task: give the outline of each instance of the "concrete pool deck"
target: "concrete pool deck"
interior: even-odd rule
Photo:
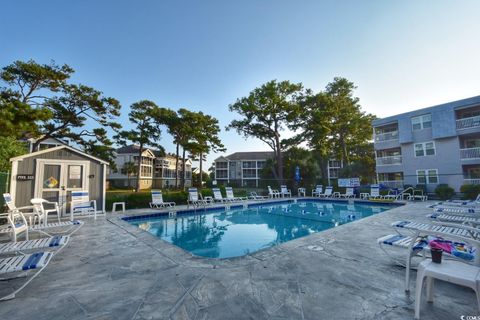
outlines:
[[[67,247],[54,258],[46,269],[13,300],[0,302],[0,319],[280,319],[413,319],[413,304],[415,275],[414,271],[410,297],[403,290],[405,269],[392,264],[376,243],[376,238],[394,232],[389,223],[401,219],[427,220],[424,215],[432,211],[423,202],[409,204],[341,226],[282,244],[244,257],[220,260],[195,257],[180,249],[120,220],[116,215],[107,214],[107,218],[83,219],[86,223],[72,238]],[[435,304],[422,303],[421,319],[460,319],[461,315],[478,315],[475,294],[468,289],[440,282],[435,286]],[[11,288],[23,283],[19,280],[0,282],[0,296],[8,293]]]

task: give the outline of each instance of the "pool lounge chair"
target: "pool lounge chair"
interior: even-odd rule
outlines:
[[[164,202],[163,197],[162,191],[160,190],[152,190],[151,192],[152,198],[152,202],[150,202],[150,208],[158,208],[173,207],[177,204],[174,202]]]
[[[289,190],[286,185],[281,185],[280,188],[280,193],[281,197],[286,197],[288,195],[290,197],[292,196],[290,188]]]
[[[244,201],[249,199],[246,197],[238,197],[234,196],[233,189],[232,187],[227,187],[225,188],[226,192],[226,199],[230,201]]]
[[[81,191],[71,191],[71,202],[70,213],[71,221],[73,221],[73,216],[76,214],[88,215],[93,214],[94,219],[96,220],[97,214],[97,208],[95,200],[90,200],[89,196],[89,192],[85,190]]]
[[[324,198],[328,198],[333,197],[333,187],[331,186],[327,186],[325,189],[324,193],[317,195],[320,197]]]
[[[388,192],[388,194],[383,196],[384,199],[394,200],[398,200],[399,196],[400,196],[398,190],[394,189],[390,189]]]
[[[370,190],[370,194],[369,198],[377,199],[381,199],[383,198],[380,193],[380,188],[377,186],[371,186]]]
[[[281,193],[277,190],[272,189],[269,185],[267,188],[268,188],[268,193],[270,198],[279,198],[281,194],[279,194]]]
[[[212,188],[213,196],[214,203],[215,202],[226,202],[230,200],[224,198],[223,197],[219,188]]]
[[[321,185],[316,185],[315,189],[313,190],[312,191],[312,197],[319,196],[322,194],[323,194],[323,186]]]
[[[201,198],[197,189],[197,188],[192,187],[188,189],[187,208],[191,205],[194,207],[197,207],[201,205],[205,206],[209,204],[210,202]]]
[[[23,241],[15,242],[0,243],[0,254],[19,253],[24,254],[26,250],[47,249],[55,249],[68,243],[70,236],[58,235],[52,237],[42,238],[31,240],[27,240]]]
[[[248,199],[255,200],[264,200],[270,198],[267,196],[263,196],[259,195],[255,192],[250,192],[250,194],[248,198]]]
[[[449,213],[435,212],[431,214],[429,214],[425,217],[435,220],[444,222],[448,222],[459,223],[475,226],[480,225],[480,215],[476,214],[472,214],[464,213],[466,214],[458,213]]]
[[[347,187],[344,194],[340,194],[340,197],[347,198],[355,198],[354,189],[353,187]]]
[[[463,207],[480,207],[480,193],[476,198],[475,200],[450,200],[438,202],[428,207],[431,207],[429,208],[446,206]]]
[[[428,196],[426,195],[424,195],[423,190],[413,190],[413,192],[408,198],[408,200],[414,201],[415,200],[426,201],[428,200]]]

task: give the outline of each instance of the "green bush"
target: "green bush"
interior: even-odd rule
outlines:
[[[463,194],[463,199],[475,200],[477,196],[480,192],[480,185],[475,185],[469,184],[467,185],[462,185],[460,189],[460,190]]]
[[[452,198],[455,193],[453,188],[449,187],[448,184],[440,184],[436,187],[435,192],[435,194],[442,200],[447,200]]]

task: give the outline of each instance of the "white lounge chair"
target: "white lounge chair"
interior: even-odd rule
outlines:
[[[208,201],[201,198],[200,197],[197,188],[192,187],[188,189],[188,191],[187,208],[191,205],[195,207],[197,207],[201,205],[206,205],[210,203]]]
[[[213,196],[214,203],[215,202],[221,202],[221,203],[229,201],[228,199],[223,198],[222,193],[221,195],[221,190],[218,188],[212,188]]]
[[[270,198],[267,196],[263,196],[259,195],[255,192],[250,192],[250,194],[248,198],[252,200],[264,200]]]
[[[355,198],[354,189],[353,187],[347,187],[344,194],[340,194],[340,197],[349,198]]]
[[[164,202],[163,197],[162,191],[160,190],[152,190],[151,192],[152,198],[152,202],[150,202],[150,208],[160,208],[169,207],[173,207],[177,204],[174,202]]]
[[[370,190],[370,194],[369,198],[377,199],[381,199],[383,198],[380,193],[380,188],[377,186],[371,186]]]
[[[232,187],[227,187],[225,188],[226,192],[226,199],[230,201],[243,201],[248,200],[248,197],[238,197],[234,196],[233,189]]]
[[[280,193],[281,197],[286,197],[288,195],[290,197],[292,196],[290,188],[289,190],[286,185],[281,185],[280,188]]]
[[[35,198],[31,199],[31,204],[37,208],[37,210],[41,212],[44,217],[44,224],[48,224],[48,215],[51,213],[56,213],[58,222],[60,222],[61,211],[58,202],[53,202],[40,198]],[[50,206],[50,209],[46,208],[46,206]]]
[[[474,226],[480,225],[480,215],[476,214],[472,214],[464,213],[466,214],[458,213],[449,213],[435,212],[431,214],[428,214],[426,217],[434,220],[446,222],[461,223],[463,223]]]
[[[325,189],[324,193],[317,195],[320,197],[325,198],[329,198],[333,196],[333,187],[331,186],[327,186]]]
[[[70,238],[70,236],[57,235],[52,237],[42,238],[30,240],[15,242],[0,243],[0,254],[17,253],[24,254],[24,251],[30,250],[43,249],[47,248],[54,249],[67,244]]]
[[[319,197],[322,193],[323,195],[323,186],[321,185],[316,185],[316,187],[313,191],[312,189],[312,197],[316,196]]]
[[[444,206],[451,206],[468,207],[472,207],[477,208],[475,207],[480,207],[480,194],[478,194],[475,200],[449,200],[435,203],[435,204],[429,207]]]
[[[390,189],[388,192],[388,194],[383,196],[384,199],[395,200],[397,200],[399,196],[398,190],[394,190]]]
[[[0,234],[4,234],[6,233],[10,234],[10,237],[13,242],[17,242],[18,236],[24,233],[26,240],[29,240],[29,228],[26,219],[20,211],[13,211],[4,214],[0,214],[0,217],[7,218],[7,224],[2,226],[1,225]]]
[[[428,196],[426,195],[424,195],[423,190],[414,189],[412,194],[408,197],[408,200],[413,200],[411,201],[417,200],[424,201],[428,200]]]
[[[21,212],[26,219],[28,220],[30,225],[34,225],[36,222],[40,223],[44,222],[45,217],[44,215],[36,206],[32,205],[28,206],[16,207],[15,203],[14,203],[13,199],[9,193],[4,193],[3,196],[5,203],[6,204],[9,211],[10,212]]]
[[[73,221],[74,214],[86,214],[88,215],[93,214],[95,221],[96,219],[97,211],[96,200],[90,200],[89,196],[89,192],[84,190],[85,191],[71,191],[71,204],[70,211],[71,221]]]
[[[281,194],[280,193],[278,190],[272,189],[269,185],[268,188],[268,193],[270,198],[279,198]]]

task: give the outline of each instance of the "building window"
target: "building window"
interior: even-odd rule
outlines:
[[[216,168],[219,169],[227,169],[227,162],[216,162]]]
[[[256,168],[256,162],[254,161],[243,161],[242,163],[242,167],[245,168]]]
[[[412,129],[415,130],[419,130],[429,128],[431,128],[432,124],[431,119],[431,114],[425,114],[425,115],[414,117],[411,118],[412,125]]]
[[[435,155],[435,146],[434,142],[427,142],[423,143],[416,143],[414,146],[415,155],[416,157],[420,157],[430,155]]]
[[[256,178],[256,174],[257,170],[255,169],[243,169],[243,178]]]
[[[422,170],[417,170],[417,183],[420,184],[437,184],[438,182],[438,170],[436,169],[426,169]]]
[[[219,179],[226,179],[228,177],[227,172],[227,170],[217,170],[216,173],[216,178]]]
[[[264,161],[257,161],[257,168],[261,169],[265,167],[266,162]]]

